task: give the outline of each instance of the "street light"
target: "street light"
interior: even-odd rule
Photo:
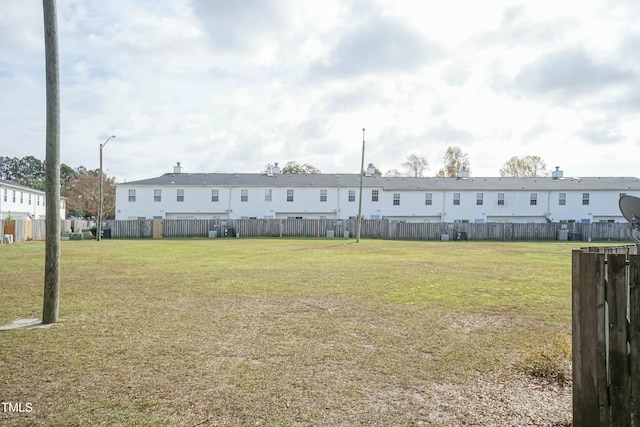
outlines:
[[[362,198],[363,182],[364,166],[365,144],[365,128],[362,129],[363,134],[362,149],[362,154],[360,174],[359,197],[359,201],[358,214],[356,226],[356,242],[360,243],[360,239],[362,216]]]
[[[102,235],[102,222],[103,200],[103,148],[109,141],[111,139],[116,137],[114,134],[107,139],[104,143],[100,144],[99,172],[99,200],[98,213],[96,233],[96,240],[100,242]]]

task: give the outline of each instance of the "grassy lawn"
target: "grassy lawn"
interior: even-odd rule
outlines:
[[[30,402],[34,411],[19,414],[0,411],[0,425],[82,426],[87,425],[205,425],[448,425],[473,424],[473,416],[433,400],[442,387],[468,387],[490,377],[499,383],[518,376],[517,364],[532,347],[571,335],[571,250],[581,242],[557,243],[419,242],[364,240],[359,243],[340,239],[211,239],[207,240],[66,241],[62,244],[60,323],[51,328],[0,332],[0,402]],[[41,317],[44,257],[44,241],[0,246],[0,326],[20,318]]]

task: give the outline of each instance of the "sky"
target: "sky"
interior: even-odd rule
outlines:
[[[550,172],[558,165],[566,176],[640,176],[640,3],[636,0],[597,1],[405,0],[57,0],[60,64],[61,122],[61,162],[73,167],[99,168],[99,145],[115,134],[104,148],[103,170],[119,182],[155,177],[169,172],[180,161],[184,172],[260,173],[271,163],[309,163],[324,173],[358,173],[365,140],[365,166],[371,162],[382,172],[399,169],[410,153],[424,156],[430,164],[424,176],[436,176],[448,146],[458,147],[469,157],[471,177],[495,177],[512,156],[540,155]],[[41,0],[0,0],[0,156],[45,158],[46,122],[43,13]]]

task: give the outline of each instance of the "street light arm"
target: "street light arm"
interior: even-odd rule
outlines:
[[[117,137],[114,135],[113,135],[108,138],[107,139],[107,140],[99,146],[102,148],[108,143],[110,139],[115,138]]]

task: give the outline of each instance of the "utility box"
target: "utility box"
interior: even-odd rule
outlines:
[[[467,239],[467,233],[465,232],[455,232],[454,235],[454,240],[462,241],[466,241]]]
[[[441,241],[449,241],[449,234],[444,233],[442,234],[441,235]]]
[[[562,230],[557,230],[557,240],[562,241],[567,241],[569,236],[569,231],[565,229],[566,230],[564,230],[560,229]]]
[[[211,238],[217,238],[217,230],[210,230],[208,233],[208,237]]]
[[[334,238],[335,236],[335,230],[327,230],[326,235],[327,238]]]

